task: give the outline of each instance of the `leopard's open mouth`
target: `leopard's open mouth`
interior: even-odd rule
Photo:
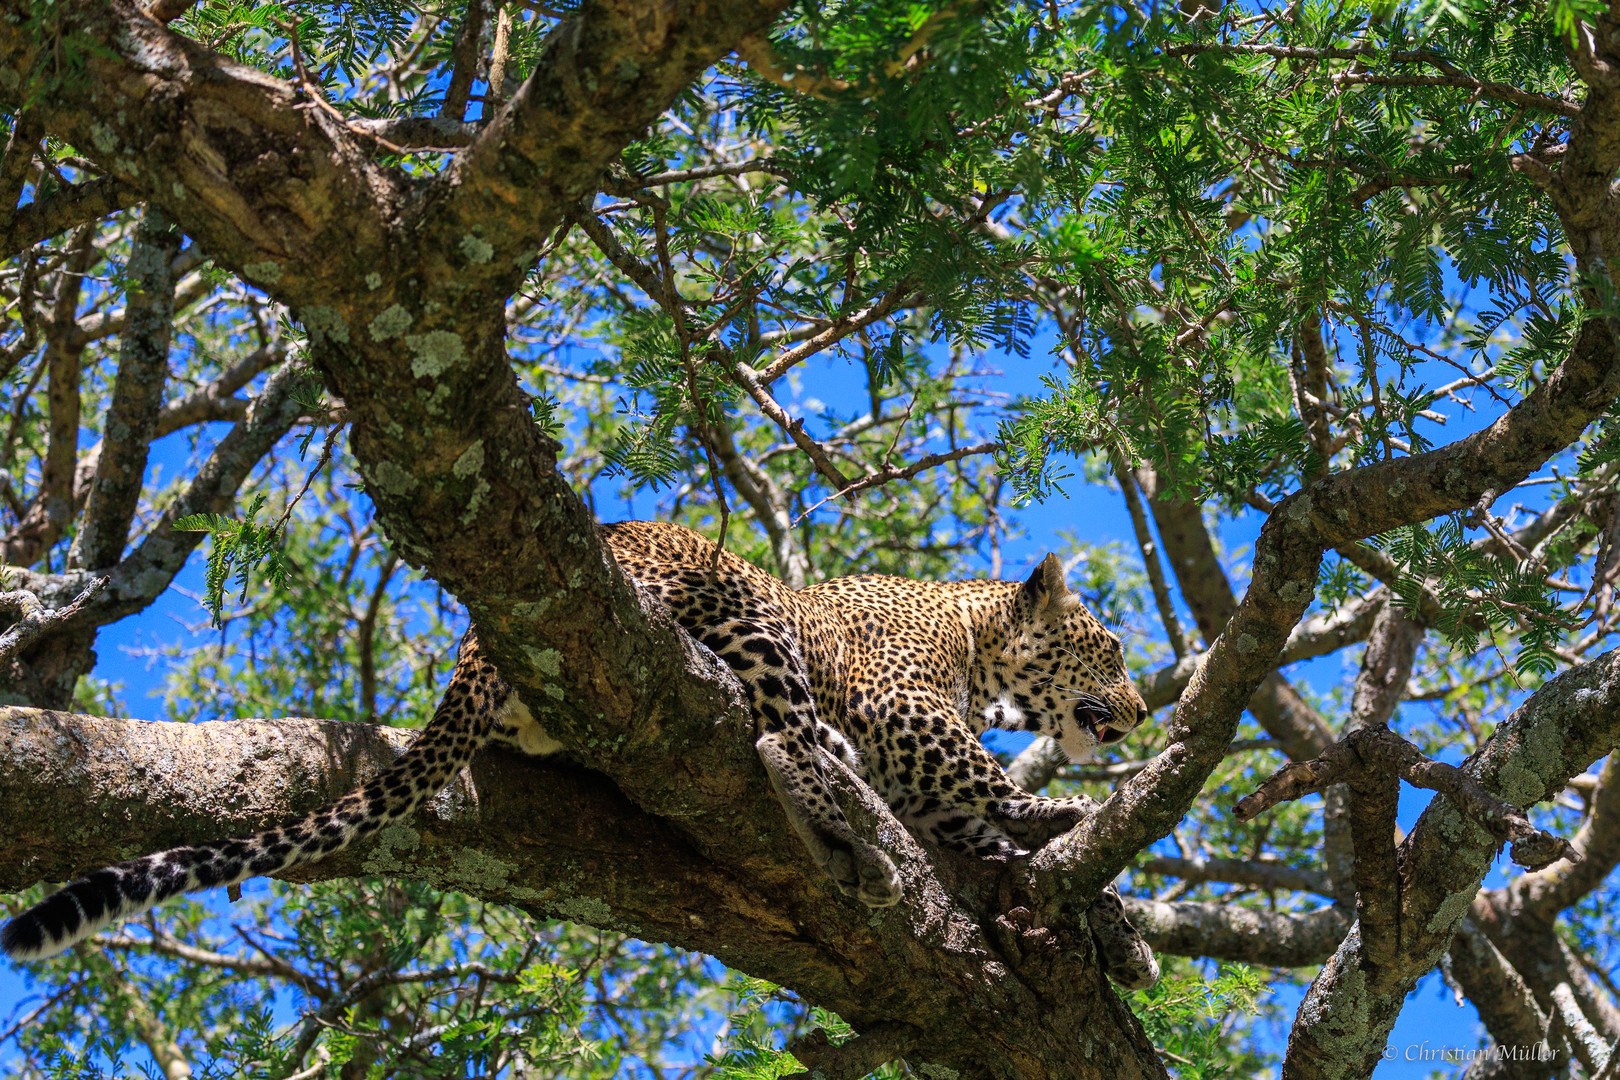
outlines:
[[[1123,739],[1131,729],[1114,726],[1112,713],[1104,707],[1083,707],[1077,713],[1077,719],[1094,737],[1100,745],[1109,745]]]

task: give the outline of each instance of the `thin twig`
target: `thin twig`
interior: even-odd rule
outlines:
[[[836,498],[852,498],[855,493],[901,479],[909,479],[928,469],[970,456],[996,452],[1002,445],[997,442],[987,442],[950,451],[926,455],[903,467],[892,467],[870,474],[852,482],[808,508],[795,519],[796,526],[817,509]]]

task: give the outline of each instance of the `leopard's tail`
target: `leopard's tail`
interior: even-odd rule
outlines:
[[[16,960],[35,960],[49,957],[111,925],[122,922],[182,893],[227,885],[318,860],[411,814],[449,782],[488,738],[496,715],[510,692],[489,664],[476,655],[470,633],[464,641],[456,672],[431,721],[413,745],[386,770],[360,788],[294,822],[243,837],[171,849],[113,865],[73,881],[0,928],[0,949]]]

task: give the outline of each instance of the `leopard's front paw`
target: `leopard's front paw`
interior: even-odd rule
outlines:
[[[885,853],[874,846],[858,841],[852,844],[832,839],[828,844],[829,856],[823,867],[844,893],[857,899],[868,907],[879,908],[891,906],[900,900],[902,892],[897,871],[893,863]]]
[[[996,826],[1023,846],[1032,850],[1042,847],[1052,839],[1067,832],[1086,818],[1091,808],[1076,805],[1022,804],[1015,803],[1005,807],[1002,814],[995,819]]]

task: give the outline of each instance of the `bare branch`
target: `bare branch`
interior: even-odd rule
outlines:
[[[119,363],[112,399],[103,428],[105,432],[83,514],[68,557],[68,567],[104,568],[116,562],[126,545],[141,491],[150,444],[155,437],[166,382],[175,290],[171,267],[181,245],[181,236],[159,209],[148,207],[134,235],[127,271],[125,328],[120,342]]]
[[[481,129],[481,125],[441,115],[432,117],[422,116],[346,119],[346,125],[350,130],[376,140],[393,144],[408,150],[454,150],[469,146]]]
[[[783,1080],[809,1080],[813,1077],[825,1077],[829,1080],[860,1080],[887,1062],[903,1057],[916,1043],[915,1031],[902,1024],[876,1025],[861,1035],[834,1046],[823,1029],[818,1028],[788,1043],[785,1048],[811,1071],[786,1075]]]
[[[1398,941],[1400,883],[1395,848],[1399,780],[1391,773],[1364,773],[1347,785],[1347,794],[1327,802],[1324,825],[1324,862],[1337,885],[1354,880],[1364,947],[1371,963],[1379,963],[1385,949],[1394,949]],[[1424,632],[1397,608],[1387,603],[1380,611],[1369,637],[1352,693],[1351,714],[1345,730],[1354,731],[1385,726],[1404,695]],[[1345,873],[1344,825],[1348,825],[1353,855],[1349,874]]]
[[[96,938],[94,942],[104,948],[127,951],[147,951],[175,958],[195,965],[237,972],[248,976],[280,979],[291,983],[320,1000],[329,996],[329,988],[320,981],[273,954],[254,956],[239,956],[221,953],[191,945],[170,936],[161,930],[149,939],[136,938],[124,933],[107,934]]]
[[[1185,601],[1192,612],[1205,641],[1212,642],[1220,636],[1238,605],[1229,580],[1221,565],[1198,504],[1161,495],[1157,478],[1146,468],[1135,474],[1146,495],[1169,561]],[[1310,757],[1334,742],[1331,730],[1279,671],[1267,672],[1247,706],[1268,732],[1281,741],[1289,755],[1299,760]]]
[[[512,24],[511,14],[505,4],[497,0],[497,22],[491,56],[487,86],[481,117],[483,121],[490,121],[506,98],[506,86]]]
[[[1317,964],[1330,956],[1352,926],[1351,916],[1339,906],[1328,906],[1302,914],[1280,914],[1228,903],[1210,902],[1166,902],[1127,897],[1123,899],[1129,919],[1156,952],[1228,960],[1275,967],[1298,967]]]
[[[278,339],[265,346],[253,350],[214,379],[184,396],[164,403],[157,420],[156,438],[194,424],[228,419],[235,420],[244,416],[250,403],[234,395],[262,372],[284,361],[288,352],[287,341]]]
[[[1131,518],[1135,535],[1162,624],[1174,654],[1178,660],[1187,655],[1189,648],[1166,583],[1157,548],[1148,526],[1135,475],[1117,452],[1114,456],[1114,471]]]
[[[725,163],[668,171],[644,177],[609,176],[603,180],[603,190],[619,195],[628,195],[647,188],[716,177],[745,175],[753,173],[761,173],[782,177],[791,177],[791,172],[770,156],[746,161]]]
[[[1518,972],[1471,920],[1465,920],[1452,940],[1445,969],[1474,1004],[1497,1046],[1527,1048],[1544,1042],[1548,1029],[1548,1018]],[[1503,1080],[1538,1080],[1559,1063],[1552,1061],[1520,1060],[1502,1055],[1505,1059],[1503,1066],[1493,1070],[1492,1075]]]
[[[1514,861],[1534,869],[1545,866],[1560,857],[1580,858],[1567,841],[1535,827],[1519,809],[1491,795],[1459,768],[1426,758],[1418,749],[1383,726],[1354,731],[1314,760],[1288,763],[1257,790],[1234,806],[1234,815],[1241,821],[1248,821],[1277,804],[1318,792],[1329,784],[1348,782],[1369,768],[1403,779],[1414,786],[1443,793],[1474,821],[1504,843],[1511,842]]]
[[[836,466],[825,448],[803,431],[803,418],[791,418],[770,393],[754,371],[741,361],[733,361],[729,369],[733,380],[753,398],[763,414],[777,424],[799,449],[809,457],[817,470],[832,486],[834,491],[853,500],[854,484]]]
[[[53,611],[45,609],[36,595],[26,590],[17,590],[0,594],[0,607],[8,607],[21,613],[19,620],[0,634],[0,665],[9,664],[14,656],[36,639],[48,632],[59,631],[69,626],[79,613],[101,593],[110,580],[106,576],[92,582],[69,605]]]
[[[1193,859],[1157,856],[1144,860],[1139,869],[1145,872],[1175,877],[1191,883],[1214,882],[1249,885],[1261,888],[1311,892],[1332,897],[1328,876],[1319,872],[1279,863],[1234,859]]]
[[[996,453],[1002,446],[997,442],[989,442],[943,452],[924,455],[905,466],[889,467],[864,476],[808,508],[800,515],[801,519],[829,501],[840,497],[849,498],[857,492],[874,488],[896,480],[909,479],[929,469],[971,456]]]
[[[647,296],[657,302],[667,295],[663,282],[656,269],[631,253],[620,243],[610,227],[602,222],[595,214],[587,210],[578,214],[574,219],[614,266],[631,278]]]
[[[29,566],[54,545],[69,524],[73,501],[73,478],[80,427],[80,361],[83,347],[74,339],[75,319],[83,277],[99,256],[93,242],[94,235],[90,227],[81,227],[57,279],[56,294],[43,363],[46,369],[49,422],[47,448],[39,488],[26,515],[0,544],[6,564]]]
[[[452,49],[452,73],[443,97],[439,116],[453,124],[463,121],[472,84],[476,76],[480,57],[480,38],[482,34],[487,0],[469,0],[465,8],[465,14]]]

